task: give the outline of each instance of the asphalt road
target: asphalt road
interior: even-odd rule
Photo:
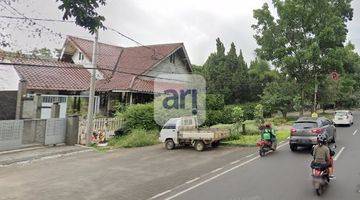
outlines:
[[[282,144],[278,151],[267,155],[266,157],[260,158],[256,155],[252,155],[247,158],[236,163],[231,163],[215,173],[211,176],[196,179],[192,182],[184,186],[164,191],[158,194],[154,199],[178,199],[234,200],[283,200],[297,199],[301,200],[308,199],[320,199],[335,200],[339,199],[356,200],[360,200],[360,129],[360,116],[358,112],[354,117],[354,125],[350,127],[337,127],[337,143],[335,169],[336,180],[332,181],[326,191],[321,197],[317,197],[312,187],[310,163],[312,158],[308,150],[299,151],[294,153],[290,151],[288,144]]]

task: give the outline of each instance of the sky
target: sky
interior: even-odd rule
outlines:
[[[223,41],[228,51],[231,41],[235,43],[238,51],[241,49],[247,62],[255,58],[254,50],[258,47],[253,37],[254,32],[250,26],[255,23],[253,16],[253,10],[259,8],[267,1],[271,5],[271,0],[175,0],[107,0],[107,5],[98,11],[106,18],[105,25],[112,27],[146,45],[153,44],[183,42],[187,50],[190,59],[193,64],[202,65],[206,60],[210,53],[214,52],[216,48],[215,41],[218,36]],[[38,22],[42,27],[32,25],[28,27],[22,22],[15,20],[1,19],[0,24],[11,24],[3,30],[11,34],[11,50],[22,50],[26,52],[32,49],[44,47],[52,49],[62,47],[66,34],[90,39],[94,38],[88,32],[72,23],[46,22]],[[63,13],[57,8],[59,4],[54,0],[18,0],[12,4],[15,9],[29,17],[42,18],[61,19]],[[353,0],[354,16],[353,21],[348,23],[348,40],[355,44],[358,52],[360,52],[360,0]],[[121,46],[136,46],[135,43],[108,30],[100,32],[100,41]],[[0,15],[18,15],[12,10],[0,6]],[[33,33],[37,34],[35,29],[46,27],[53,32],[43,30],[41,36],[31,37]],[[54,33],[61,33],[63,37],[57,37]]]

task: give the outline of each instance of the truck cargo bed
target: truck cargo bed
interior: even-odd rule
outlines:
[[[180,131],[179,135],[179,139],[183,139],[202,140],[220,140],[225,138],[229,136],[229,134],[227,130],[209,129],[200,130],[202,129],[198,130],[192,130]]]

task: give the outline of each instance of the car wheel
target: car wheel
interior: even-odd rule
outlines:
[[[295,144],[290,144],[290,147],[291,151],[295,152],[297,149],[297,145]]]
[[[203,141],[196,141],[194,146],[195,150],[199,151],[203,151],[205,147],[205,145]]]
[[[175,144],[173,140],[171,139],[167,139],[169,140],[166,140],[165,145],[165,147],[167,150],[171,150],[175,148]]]

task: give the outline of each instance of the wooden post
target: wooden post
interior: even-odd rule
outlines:
[[[132,92],[128,93],[130,94],[130,98],[129,103],[131,106],[133,103],[133,93]]]

